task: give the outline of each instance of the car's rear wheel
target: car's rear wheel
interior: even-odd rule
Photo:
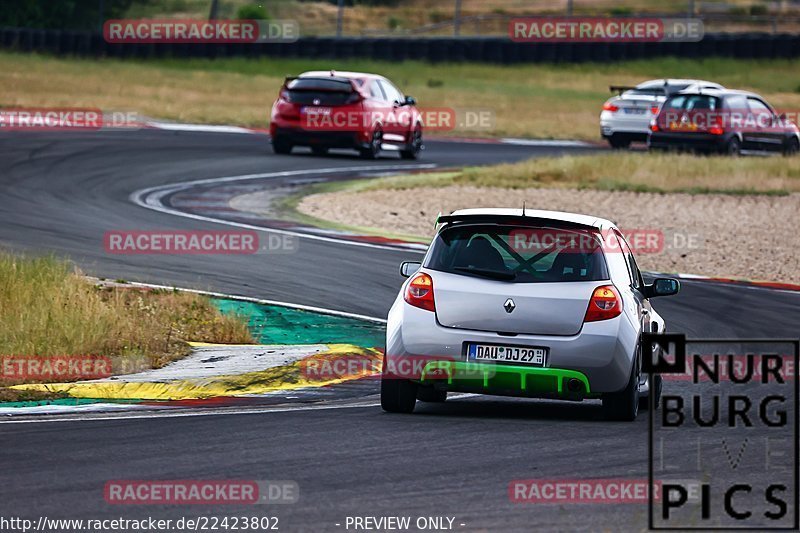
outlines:
[[[609,420],[626,421],[631,421],[635,420],[638,414],[640,396],[639,392],[640,388],[640,377],[638,357],[633,366],[629,380],[626,386],[623,390],[613,393],[607,393],[602,398],[603,415]]]
[[[383,375],[381,379],[381,406],[384,411],[395,413],[412,413],[416,404],[417,394],[417,384],[408,380],[402,379],[392,376]]]
[[[383,133],[380,128],[376,128],[372,133],[372,137],[368,146],[360,149],[360,154],[363,159],[376,159],[380,153],[382,142],[382,137]]]
[[[422,131],[421,126],[417,125],[411,135],[410,141],[407,145],[406,149],[399,151],[402,159],[414,160],[418,158],[422,147]]]
[[[292,144],[282,139],[278,138],[272,138],[272,146],[274,153],[279,154],[287,154],[291,153],[293,146]]]
[[[741,154],[741,143],[737,136],[733,136],[728,142],[725,147],[725,153],[730,156],[737,157]]]
[[[447,390],[439,390],[431,386],[418,386],[417,393],[417,398],[419,401],[433,403],[442,403],[446,401],[447,395]]]
[[[327,155],[329,150],[328,147],[318,146],[313,146],[311,149],[313,154],[317,156],[323,156]]]
[[[800,153],[800,141],[797,137],[792,137],[788,142],[785,147],[783,152],[785,156],[794,156]]]

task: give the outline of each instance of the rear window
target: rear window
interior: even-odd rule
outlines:
[[[315,78],[298,78],[287,83],[288,94],[291,102],[306,105],[341,105],[349,102],[354,92],[353,88],[350,82],[333,79]]]
[[[665,110],[692,111],[713,111],[721,108],[719,98],[707,95],[685,94],[686,95],[676,95],[669,98],[661,108]]]
[[[425,267],[434,270],[457,274],[517,283],[595,281],[610,279],[602,250],[602,244],[598,232],[589,230],[507,225],[493,225],[463,224],[444,229],[435,238]]]

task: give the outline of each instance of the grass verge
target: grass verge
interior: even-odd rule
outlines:
[[[189,354],[188,340],[221,343],[253,343],[245,321],[236,316],[222,315],[206,296],[172,291],[139,289],[127,287],[98,286],[85,279],[67,263],[51,257],[31,258],[0,252],[0,357],[104,356],[112,359],[112,369],[151,368],[160,366]],[[15,380],[4,373],[0,376],[0,384],[12,384]],[[0,400],[11,401],[8,390],[0,388]]]
[[[695,77],[713,80],[730,87],[757,91],[776,107],[785,110],[800,109],[800,60],[751,61],[719,58],[702,60],[663,58],[628,62],[560,65],[550,64],[503,66],[477,64],[434,64],[410,61],[395,63],[360,60],[345,61],[282,59],[155,60],[147,61],[63,58],[0,52],[0,84],[4,89],[0,106],[92,107],[106,110],[137,111],[147,116],[194,123],[233,124],[254,127],[267,127],[270,107],[285,76],[313,69],[351,70],[382,73],[394,81],[405,93],[415,96],[423,108],[450,107],[459,110],[487,110],[495,116],[491,129],[461,128],[443,134],[545,138],[599,139],[599,113],[611,84],[631,85],[646,79],[669,77]]]
[[[482,167],[468,167],[458,171],[424,173],[385,177],[367,182],[359,181],[350,182],[348,191],[391,189],[395,190],[454,185],[465,185],[519,189],[542,187],[666,193],[681,192],[693,194],[715,193],[784,195],[800,191],[800,166],[797,158],[788,159],[781,157],[752,157],[734,158],[723,156],[698,156],[690,154],[670,154],[614,152],[590,155],[536,158],[521,162]]]

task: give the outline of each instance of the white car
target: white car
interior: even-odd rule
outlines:
[[[568,400],[601,399],[607,417],[620,420],[635,420],[641,399],[653,394],[656,406],[662,389],[660,376],[651,384],[641,365],[643,332],[665,332],[665,322],[651,306],[651,298],[676,294],[680,286],[678,280],[658,277],[651,285],[644,282],[627,241],[612,222],[592,216],[523,209],[465,209],[438,218],[438,230],[422,263],[403,263],[401,273],[407,277],[388,315],[385,353],[381,385],[381,406],[388,412],[412,412],[417,401],[444,402],[448,391]]]
[[[604,103],[600,117],[601,135],[614,148],[627,148],[631,142],[647,142],[650,122],[658,113],[661,105],[669,95],[688,89],[723,89],[720,84],[702,80],[680,79],[649,80],[634,87],[611,86],[609,90],[621,92],[618,96],[612,97]]]

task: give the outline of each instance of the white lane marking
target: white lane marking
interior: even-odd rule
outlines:
[[[500,141],[505,144],[524,146],[562,147],[589,147],[594,146],[590,143],[576,140],[549,140],[543,139],[539,140],[533,139],[509,138],[501,138]]]
[[[251,129],[236,126],[218,125],[192,124],[159,122],[153,121],[144,122],[146,126],[164,130],[175,131],[201,132],[218,133],[231,133],[250,134],[261,133]]]
[[[142,282],[127,282],[128,285],[159,289],[176,290],[203,295],[221,298],[250,302],[265,305],[273,305],[324,314],[356,319],[383,324],[387,322],[385,319],[331,309],[287,302],[236,295],[194,289],[180,288],[180,287],[146,283]]]
[[[381,402],[370,402],[353,404],[300,406],[269,408],[248,408],[233,409],[217,408],[220,410],[167,412],[162,410],[144,413],[126,413],[117,415],[89,416],[75,416],[64,418],[14,420],[10,419],[0,420],[0,424],[16,424],[62,422],[109,421],[139,419],[164,418],[178,418],[210,416],[245,415],[277,413],[343,409],[368,408],[379,407]],[[473,393],[462,393],[450,397],[450,399],[462,399],[480,395]]]
[[[426,245],[411,243],[392,246],[317,235],[287,230],[270,228],[220,219],[184,212],[164,206],[161,200],[168,195],[198,185],[205,185],[257,179],[310,175],[315,174],[332,174],[344,172],[361,172],[399,170],[415,170],[436,168],[437,164],[420,164],[418,165],[392,165],[312,169],[232,176],[194,180],[157,186],[134,191],[129,197],[132,202],[145,208],[177,216],[269,233],[295,236],[299,238],[379,249],[417,253],[423,253],[427,249]]]

